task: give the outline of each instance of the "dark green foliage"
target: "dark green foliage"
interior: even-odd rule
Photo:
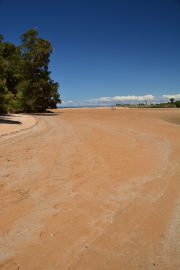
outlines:
[[[173,103],[174,103],[175,99],[174,98],[170,98],[170,102]]]
[[[49,42],[39,37],[37,31],[33,29],[29,30],[20,37],[21,41],[20,47],[11,43],[2,41],[4,36],[0,35],[0,112],[3,113],[8,111],[13,112],[40,112],[44,111],[48,108],[56,108],[56,104],[60,102],[60,97],[58,91],[59,85],[51,79],[48,67],[50,55],[52,52],[52,47]]]
[[[180,101],[175,101],[175,104],[177,108],[180,108]]]
[[[116,104],[117,107],[125,107],[140,108],[180,108],[180,101],[175,101],[174,97],[173,99],[173,103],[172,101],[164,103],[154,104],[153,103],[149,105],[141,103],[137,104]]]

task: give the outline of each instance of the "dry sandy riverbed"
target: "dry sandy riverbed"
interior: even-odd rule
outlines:
[[[176,270],[180,269],[180,163],[180,110],[173,109],[167,110],[156,110],[118,109],[114,111],[110,109],[63,109],[54,114],[36,115],[37,125],[25,132],[20,132],[12,137],[0,137],[0,269],[41,270],[96,270]]]

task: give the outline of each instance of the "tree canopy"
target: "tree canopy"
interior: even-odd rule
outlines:
[[[20,36],[21,44],[17,46],[9,42],[5,42],[3,35],[0,34],[0,113],[13,112],[42,112],[49,108],[56,108],[56,104],[61,102],[59,93],[58,92],[59,85],[51,79],[50,72],[48,66],[52,50],[52,46],[50,42],[39,37],[38,31],[34,29],[31,29]]]

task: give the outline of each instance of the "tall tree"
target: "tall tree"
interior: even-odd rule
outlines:
[[[6,107],[6,97],[8,90],[6,84],[5,67],[5,62],[3,56],[4,44],[3,39],[4,41],[3,35],[0,35],[0,113],[5,113],[7,108]]]
[[[4,42],[2,34],[0,37],[0,112],[8,111],[40,112],[50,107],[55,108],[57,103],[60,102],[60,97],[58,91],[59,85],[51,79],[48,67],[50,56],[52,52],[52,46],[49,42],[39,37],[38,33],[35,29],[30,29],[20,37],[21,41],[20,47],[8,42]]]
[[[52,52],[52,48],[51,44],[47,41],[39,37],[37,30],[31,29],[25,33],[21,36],[21,40],[22,44],[20,45],[21,59],[21,71],[23,79],[17,87],[18,97],[20,97],[22,104],[24,110],[29,112],[34,111],[43,111],[50,106],[55,107],[57,102],[60,102],[60,98],[58,92],[58,84],[53,81],[50,77],[50,73],[48,69],[49,59]]]

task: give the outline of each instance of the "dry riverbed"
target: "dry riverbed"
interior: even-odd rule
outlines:
[[[20,122],[24,118],[23,132],[15,133],[20,128],[21,124],[4,123],[0,122],[0,135],[10,133],[14,134],[0,137],[0,269],[19,270],[121,270],[176,270],[180,269],[180,141],[180,109],[150,110],[142,109],[105,109],[62,109],[53,114],[44,114],[33,116],[20,116],[15,120]],[[10,125],[6,132],[6,125]],[[30,118],[33,122],[29,125]]]

